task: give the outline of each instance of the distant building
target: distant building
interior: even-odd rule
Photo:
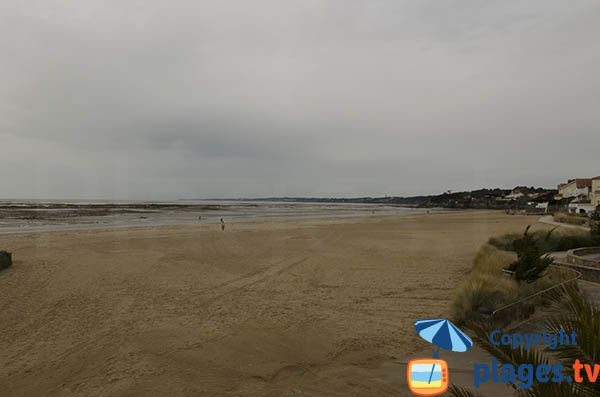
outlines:
[[[596,206],[600,205],[600,176],[595,176],[597,177],[592,178],[591,192],[590,194],[591,204],[595,206]]]
[[[560,197],[565,198],[577,198],[581,200],[588,200],[590,196],[592,182],[592,178],[578,178],[569,180],[566,184],[558,184],[558,193]]]
[[[567,183],[562,183],[557,186],[558,195],[554,198],[558,200],[563,199],[570,199],[567,208],[568,212],[580,214],[589,214],[594,211],[596,206],[592,202],[595,197],[592,186],[593,178],[577,178],[569,180]]]
[[[505,199],[510,200],[516,200],[524,196],[524,194],[518,191],[514,191],[507,195],[506,194]]]

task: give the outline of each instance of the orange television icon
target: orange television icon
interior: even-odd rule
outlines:
[[[448,389],[449,379],[448,366],[446,361],[439,359],[412,359],[407,366],[407,381],[409,388],[413,394],[423,396],[432,396],[442,394]]]

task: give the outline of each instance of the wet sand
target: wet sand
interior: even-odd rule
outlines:
[[[197,225],[201,219],[202,223],[211,223],[218,222],[220,218],[225,218],[228,223],[273,220],[347,218],[376,215],[380,216],[401,215],[424,213],[426,209],[381,204],[278,202],[227,201],[223,200],[193,202],[195,201],[163,202],[156,203],[144,202],[48,202],[44,201],[32,202],[19,201],[15,202],[0,200],[0,234],[6,234],[78,230],[190,225]],[[442,209],[430,209],[431,212],[438,212]]]
[[[0,248],[13,251],[14,267],[0,273],[0,396],[115,396],[385,396],[410,395],[401,382],[405,376],[394,363],[427,346],[414,333],[412,325],[416,319],[445,316],[454,286],[463,278],[479,246],[491,235],[520,231],[537,218],[476,211],[394,217],[242,223],[229,225],[223,234],[215,224],[191,226],[0,235]]]

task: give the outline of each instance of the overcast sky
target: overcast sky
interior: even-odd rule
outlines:
[[[284,0],[194,1],[38,1],[6,0],[0,1],[0,198],[88,198],[159,199],[290,195],[313,196],[411,195],[485,187],[512,187],[519,184],[553,186],[565,178],[600,176],[600,2],[552,0],[371,1]]]

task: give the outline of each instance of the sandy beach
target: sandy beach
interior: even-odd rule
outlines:
[[[0,236],[0,247],[13,252],[14,267],[0,273],[0,396],[48,395],[53,396],[384,396],[409,395],[401,382],[405,375],[394,370],[394,362],[426,347],[413,330],[414,320],[446,316],[453,289],[463,279],[479,246],[492,235],[520,231],[538,218],[491,212],[464,212],[364,218],[241,223],[229,225],[224,233],[214,224],[110,230],[66,231]]]

